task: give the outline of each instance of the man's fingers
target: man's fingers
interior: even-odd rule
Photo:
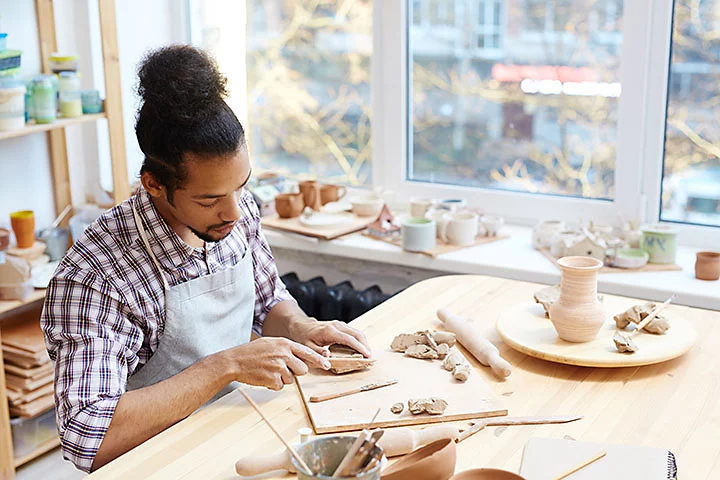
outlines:
[[[353,343],[337,342],[338,343],[342,343],[353,348],[368,358],[372,356],[372,353],[365,336],[363,333],[353,328],[342,322],[337,321],[332,323],[340,333],[347,336],[342,338],[350,337],[354,340],[348,340]]]
[[[290,346],[292,353],[297,357],[309,365],[313,365],[326,370],[330,369],[330,362],[324,357],[309,347],[291,341]]]
[[[369,349],[353,336],[349,334],[336,329],[330,333],[330,338],[332,343],[336,343],[340,344],[345,345],[357,351],[367,358],[371,358],[371,353]]]
[[[281,378],[283,385],[289,385],[293,383],[294,383],[294,376],[292,372],[289,368],[286,367],[281,373]]]
[[[302,361],[293,355],[287,362],[287,366],[292,373],[297,376],[301,376],[308,373],[308,366]]]

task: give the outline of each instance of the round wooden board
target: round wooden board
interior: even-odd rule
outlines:
[[[639,333],[632,338],[639,350],[632,354],[618,352],[612,339],[617,328],[611,314],[594,341],[586,343],[573,343],[564,341],[559,338],[550,320],[545,317],[542,306],[535,303],[523,303],[510,308],[500,314],[496,327],[501,338],[514,349],[536,358],[570,365],[596,367],[627,367],[647,365],[663,362],[685,354],[695,342],[696,332],[689,322],[677,316],[667,315],[672,327],[665,335],[658,335]],[[622,306],[616,310],[613,306],[606,305],[609,312],[618,313],[632,305]],[[632,332],[628,327],[626,334]]]

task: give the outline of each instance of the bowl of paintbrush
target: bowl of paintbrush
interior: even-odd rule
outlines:
[[[383,449],[374,443],[378,440],[372,438],[372,432],[365,432],[367,439],[362,436],[332,436],[317,438],[302,444],[295,450],[311,472],[308,472],[293,456],[292,461],[300,480],[325,480],[341,478],[352,478],[366,480],[378,480],[383,466]]]

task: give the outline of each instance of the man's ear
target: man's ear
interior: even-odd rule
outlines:
[[[167,198],[165,186],[158,182],[156,178],[152,174],[148,172],[143,172],[141,175],[141,182],[145,190],[154,198],[160,198],[165,199]]]

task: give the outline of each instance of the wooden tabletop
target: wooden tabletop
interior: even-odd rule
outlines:
[[[682,316],[690,321],[698,332],[698,344],[682,358],[651,366],[608,369],[568,366],[528,357],[505,346],[494,331],[494,323],[500,312],[516,303],[528,301],[539,285],[482,276],[448,276],[431,279],[414,285],[355,321],[353,325],[365,331],[374,348],[384,348],[399,333],[440,327],[434,315],[438,308],[445,307],[476,322],[514,367],[512,375],[504,381],[496,379],[488,369],[475,363],[476,371],[507,404],[510,415],[582,414],[584,419],[570,424],[487,428],[458,445],[457,472],[473,467],[494,467],[518,471],[524,446],[531,437],[568,438],[586,441],[651,446],[668,449],[677,455],[679,477],[694,480],[720,478],[720,456],[717,445],[720,427],[720,313],[672,305],[666,311],[667,317]],[[282,449],[280,443],[238,392],[233,392],[97,471],[91,478],[179,478],[227,479],[238,478],[234,471],[234,462],[243,456],[274,453]],[[297,429],[309,425],[297,388],[290,386],[279,392],[245,387],[288,441],[298,442]],[[636,302],[626,299],[628,307]]]

